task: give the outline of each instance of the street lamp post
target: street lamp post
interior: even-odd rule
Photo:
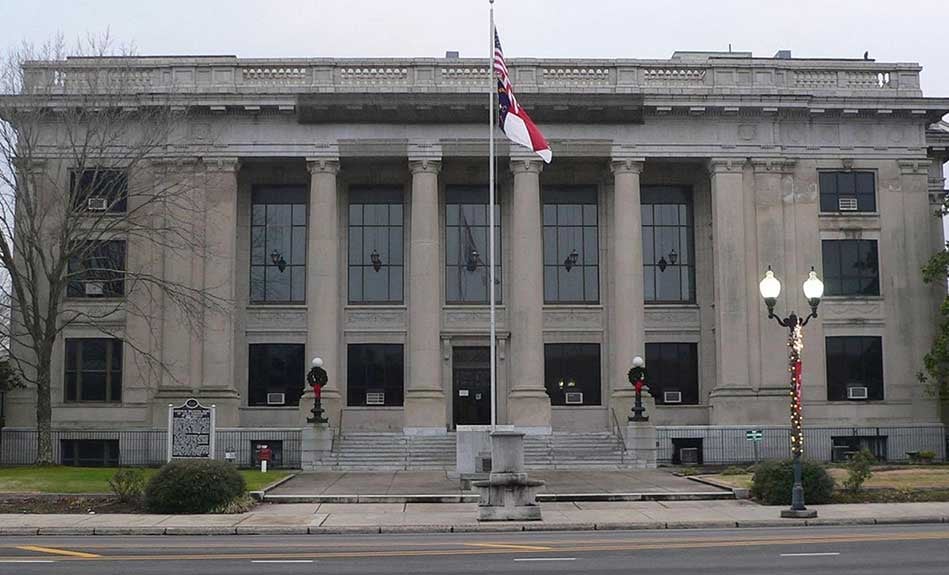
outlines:
[[[324,424],[329,422],[324,416],[321,401],[321,389],[328,381],[328,376],[326,370],[322,368],[323,362],[322,358],[317,357],[312,360],[312,366],[306,377],[307,383],[312,386],[314,394],[314,405],[311,411],[312,415],[306,419],[309,424]]]
[[[792,451],[794,479],[791,508],[781,512],[781,517],[796,518],[805,518],[816,517],[816,510],[808,510],[805,506],[802,479],[803,431],[802,408],[802,372],[803,328],[811,318],[817,318],[817,309],[823,294],[824,286],[812,267],[802,287],[811,310],[807,316],[802,318],[792,311],[787,317],[782,318],[774,313],[774,307],[781,290],[781,284],[769,267],[758,287],[768,309],[768,317],[789,330],[788,341],[789,352],[790,396],[791,447]]]
[[[635,401],[632,409],[633,415],[627,417],[630,422],[644,422],[649,420],[648,416],[644,415],[645,408],[642,404],[642,389],[645,383],[646,372],[643,357],[637,356],[633,358],[633,366],[628,373],[628,380],[634,386],[635,392]]]

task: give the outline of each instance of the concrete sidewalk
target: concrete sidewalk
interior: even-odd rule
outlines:
[[[61,515],[0,514],[0,535],[170,535],[443,532],[548,530],[578,530],[712,528],[919,523],[949,523],[949,503],[909,503],[811,506],[819,512],[818,519],[804,520],[779,519],[780,507],[765,507],[749,501],[729,501],[541,503],[544,521],[520,523],[478,523],[476,504],[262,504],[251,512],[232,515],[202,515],[180,516],[132,514]]]

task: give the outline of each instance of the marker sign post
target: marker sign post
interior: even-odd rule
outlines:
[[[746,431],[746,440],[753,442],[755,463],[759,463],[759,455],[758,446],[759,442],[763,440],[763,431],[759,429],[757,430],[752,430]]]
[[[215,447],[215,406],[207,407],[203,406],[193,397],[180,406],[169,404],[168,423],[167,460],[178,459],[213,459]]]

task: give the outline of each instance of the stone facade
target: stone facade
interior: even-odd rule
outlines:
[[[807,308],[799,287],[812,265],[822,276],[821,240],[850,238],[878,240],[880,296],[827,297],[805,334],[804,400],[807,425],[873,426],[939,423],[940,407],[925,394],[915,377],[934,332],[933,315],[945,290],[923,284],[918,271],[930,254],[944,246],[941,224],[931,213],[942,189],[941,168],[947,157],[945,131],[926,129],[949,110],[949,100],[922,97],[918,65],[865,61],[752,58],[747,55],[681,53],[668,60],[513,60],[509,65],[517,91],[550,142],[555,160],[548,166],[498,137],[498,196],[501,209],[502,302],[498,308],[498,421],[537,431],[594,431],[624,424],[633,399],[625,371],[650,342],[697,343],[698,404],[656,406],[651,421],[668,426],[783,425],[787,418],[786,335],[769,321],[756,284],[770,264],[785,284],[779,310]],[[233,303],[232,313],[208,315],[200,333],[189,332],[176,312],[157,303],[151,327],[108,317],[129,333],[159,333],[149,344],[167,360],[166,372],[145,371],[126,353],[122,404],[65,403],[60,384],[54,384],[54,420],[56,428],[161,428],[167,405],[192,396],[217,407],[219,427],[300,428],[311,405],[309,390],[298,407],[258,407],[248,405],[248,344],[305,343],[307,357],[322,356],[330,379],[322,398],[332,425],[346,431],[442,432],[454,428],[452,349],[488,345],[488,305],[446,303],[446,186],[487,184],[487,70],[483,61],[462,59],[370,60],[246,60],[226,57],[134,59],[144,91],[168,94],[191,113],[188,134],[170,157],[155,163],[155,173],[129,177],[161,177],[166,169],[198,179],[206,211],[193,225],[206,233],[206,252],[142,254],[129,245],[129,265],[149,265]],[[308,189],[305,303],[253,304],[249,295],[251,192],[258,184],[296,184]],[[404,295],[400,304],[360,305],[348,303],[348,198],[354,186],[388,185],[404,192]],[[588,186],[596,192],[599,297],[594,303],[545,303],[542,190],[559,186]],[[641,189],[659,185],[690,188],[694,253],[694,299],[681,303],[647,303],[644,294]],[[885,397],[882,401],[828,401],[824,337],[847,335],[882,336]],[[347,345],[362,343],[404,344],[404,399],[402,407],[347,406]],[[600,405],[552,406],[545,388],[545,343],[600,344]],[[873,172],[877,209],[867,214],[821,213],[818,175],[824,170]],[[70,75],[99,64],[89,59],[29,66],[27,80],[38,83],[60,73],[62,98],[70,93]],[[7,395],[7,426],[31,427],[33,398],[27,390]],[[65,337],[92,337],[96,328],[69,329]],[[62,381],[62,346],[52,372]]]

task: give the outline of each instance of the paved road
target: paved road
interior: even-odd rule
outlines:
[[[125,574],[215,574],[238,575],[325,573],[342,574],[467,574],[502,573],[675,574],[688,573],[849,575],[934,574],[949,572],[949,525],[922,525],[842,528],[782,528],[768,529],[555,533],[522,533],[421,535],[149,537],[0,537],[0,574]]]

